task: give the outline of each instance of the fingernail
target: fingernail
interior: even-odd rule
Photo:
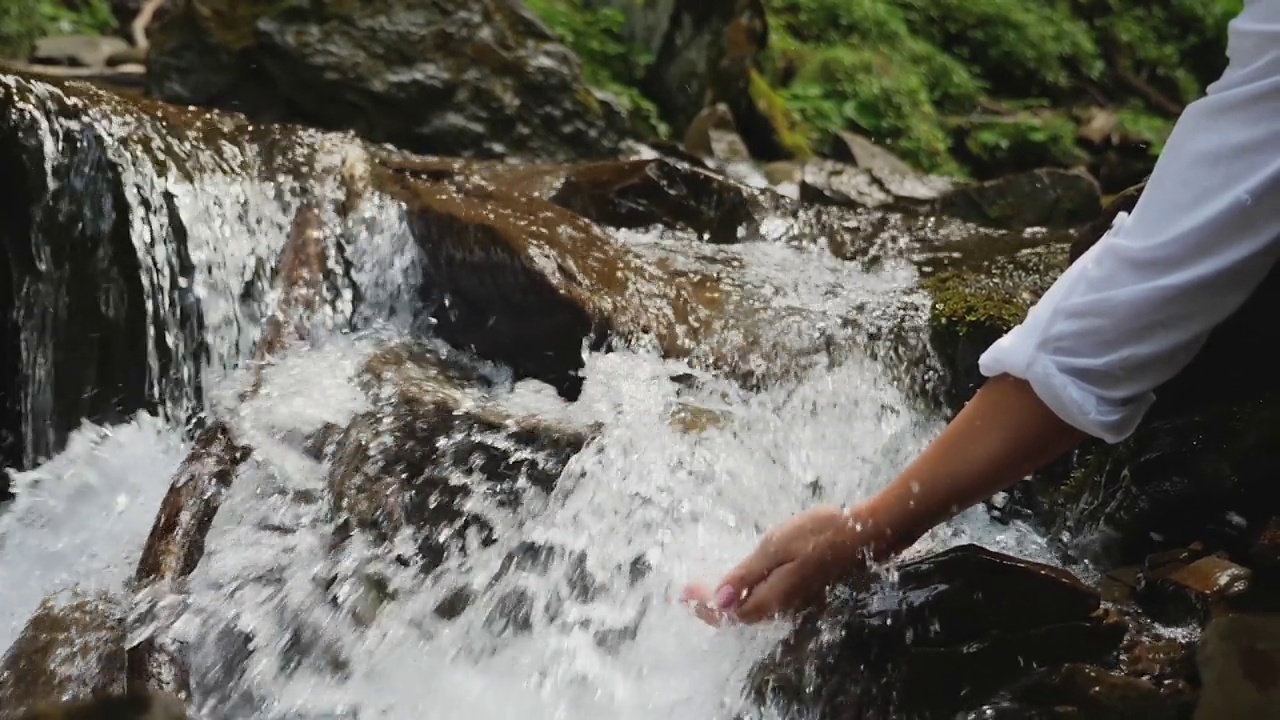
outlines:
[[[720,586],[715,593],[714,599],[716,604],[719,609],[731,609],[737,602],[740,596],[732,585],[726,584]]]

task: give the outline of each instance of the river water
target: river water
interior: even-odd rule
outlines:
[[[256,452],[242,467],[208,537],[205,556],[181,593],[162,588],[139,600],[133,640],[155,630],[157,617],[186,645],[198,714],[203,718],[572,719],[729,718],[744,708],[743,680],[749,667],[786,631],[784,625],[711,630],[675,601],[685,581],[713,579],[753,547],[763,529],[814,502],[854,502],[884,484],[942,425],[904,392],[900,373],[860,351],[807,367],[797,378],[756,394],[641,348],[587,356],[582,396],[570,404],[535,379],[512,383],[496,368],[497,398],[509,412],[601,427],[596,437],[572,460],[550,498],[498,519],[498,544],[474,550],[466,563],[443,567],[429,582],[356,538],[339,553],[330,552],[331,524],[326,517],[325,468],[289,440],[329,422],[341,425],[370,406],[352,378],[371,351],[422,331],[411,322],[405,280],[416,272],[404,224],[394,211],[374,204],[347,227],[362,303],[353,331],[321,333],[268,367],[259,394],[241,403],[249,348],[260,317],[246,308],[238,290],[257,265],[272,266],[292,213],[289,187],[212,173],[193,178],[151,173],[135,164],[129,187],[140,195],[170,192],[188,223],[190,245],[221,259],[196,263],[196,295],[206,308],[204,401]],[[42,597],[70,587],[119,591],[132,574],[162,498],[189,445],[177,411],[167,418],[143,413],[118,426],[81,426],[60,453],[14,479],[18,499],[0,513],[0,648],[10,645]],[[780,309],[806,308],[831,319],[920,310],[911,263],[893,260],[871,268],[837,261],[816,242],[810,248],[765,239],[709,252],[732,255],[744,278]],[[982,509],[971,509],[921,540],[912,555],[966,541],[1052,563],[1043,539],[1023,527],[994,524]],[[509,551],[530,541],[567,550],[543,572],[507,575],[456,618],[444,620],[432,610],[458,584],[482,586]],[[717,412],[722,421],[695,433],[671,427],[671,412],[682,402]],[[688,239],[660,233],[626,233],[622,238],[648,254],[680,255]],[[371,574],[380,577],[392,599],[370,618],[351,611]],[[573,562],[584,563],[598,587],[586,598],[569,588]],[[517,623],[508,604],[515,589],[535,608],[556,604],[556,613],[533,612]],[[107,131],[107,153],[126,153],[125,140]],[[350,313],[350,296],[337,293],[334,312]],[[671,380],[684,373],[702,378],[695,388]],[[155,252],[153,243],[138,243],[139,253]],[[780,320],[777,333],[796,331]]]

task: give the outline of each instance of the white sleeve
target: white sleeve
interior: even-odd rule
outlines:
[[[1179,119],[1138,203],[1129,215],[1119,215],[1107,234],[1067,269],[1020,323],[980,357],[979,369],[987,378],[1006,373],[1027,380],[1040,399],[1064,421],[1093,436],[1115,444],[1131,434],[1154,400],[1153,390],[1191,362],[1212,329],[1239,308],[1266,276],[1280,253],[1280,0],[1250,0],[1229,26],[1227,71]]]

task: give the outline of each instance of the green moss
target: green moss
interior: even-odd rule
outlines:
[[[752,70],[749,77],[749,91],[752,101],[760,112],[768,119],[777,133],[779,142],[785,151],[793,157],[803,159],[812,156],[811,139],[797,125],[797,120],[787,103],[768,83],[759,72]]]
[[[83,0],[79,2],[69,3],[56,0],[3,0],[0,4],[0,57],[25,58],[31,52],[34,42],[42,37],[58,34],[100,34],[112,31],[117,25],[108,0]]]
[[[1077,127],[1073,119],[1064,113],[1052,111],[1039,111],[1007,116],[983,116],[967,119],[954,125],[952,129],[959,146],[957,152],[978,177],[987,177],[1003,173],[1029,170],[1041,167],[1070,167],[1087,162],[1087,156],[1077,144]]]
[[[1242,0],[1172,0],[1160,4],[1128,0],[979,0],[774,0],[769,3],[770,46],[762,65],[764,77],[803,125],[796,130],[812,141],[836,129],[860,130],[923,169],[948,174],[989,176],[1044,165],[1067,167],[1087,160],[1077,141],[1076,110],[1100,105],[1120,112],[1122,137],[1148,145],[1153,156],[1159,153],[1169,129],[1170,105],[1184,104],[1197,97],[1225,66],[1225,25],[1240,9]],[[1165,103],[1136,88],[1135,79],[1166,98]]]
[[[525,0],[527,5],[581,60],[585,80],[591,85],[617,97],[644,135],[668,136],[669,129],[652,101],[638,89],[647,67],[652,60],[649,54],[625,41],[621,33],[627,20],[621,11],[611,7],[590,8],[581,0]]]

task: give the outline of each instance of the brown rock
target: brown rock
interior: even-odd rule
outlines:
[[[947,718],[977,705],[1037,669],[1070,662],[1097,662],[1113,654],[1125,634],[1125,625],[1099,614],[1100,596],[1066,571],[965,545],[901,565],[895,583],[841,596],[819,617],[806,618],[771,658],[756,666],[751,677],[753,697],[794,714],[839,717],[888,717]]]
[[[705,107],[693,118],[683,136],[683,146],[686,151],[700,158],[710,158],[725,162],[747,162],[751,160],[751,154],[738,132],[732,112],[726,104],[720,103]]]
[[[717,174],[663,160],[591,163],[572,167],[550,200],[602,225],[625,228],[642,228],[656,225],[693,231],[713,243],[733,243],[739,241],[744,230],[755,222],[745,188]]]
[[[1177,685],[1164,689],[1145,679],[1124,676],[1093,665],[1071,663],[1062,667],[1038,673],[1010,691],[1009,695],[1014,703],[1037,708],[1071,708],[1079,712],[1080,717],[1092,720],[1179,720],[1187,716],[1196,698],[1186,686]]]
[[[8,720],[45,703],[78,700],[101,694],[125,692],[126,668],[124,610],[116,599],[106,595],[86,596],[76,591],[65,597],[50,596],[41,603],[17,639],[0,660],[0,718]]]
[[[1160,622],[1175,624],[1206,621],[1216,602],[1243,594],[1250,586],[1252,571],[1220,556],[1212,555],[1185,565],[1175,565],[1144,575],[1138,590],[1138,600],[1143,609]]]
[[[1269,720],[1280,718],[1280,616],[1235,614],[1214,619],[1204,631],[1197,652],[1197,663],[1202,684],[1200,699],[1194,714],[1194,720],[1216,720],[1230,718]]]
[[[236,443],[228,427],[217,421],[199,433],[190,452],[176,473],[145,545],[135,576],[136,581],[143,586],[156,582],[172,582],[187,576],[194,570],[203,554],[205,537],[238,468],[249,456],[249,449]]]

